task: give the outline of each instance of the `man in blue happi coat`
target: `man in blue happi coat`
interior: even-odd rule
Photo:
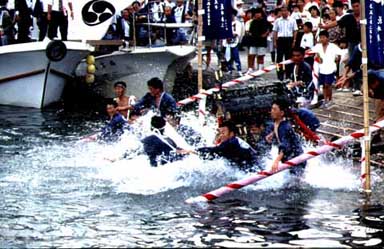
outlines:
[[[159,116],[153,116],[151,120],[151,127],[153,134],[146,137],[142,140],[143,145],[145,154],[148,155],[150,162],[151,166],[157,167],[159,163],[161,165],[175,160],[177,159],[176,154],[176,144],[173,140],[168,137],[164,135],[164,131],[166,124],[166,122],[163,117]]]
[[[116,101],[111,100],[111,101],[107,103],[106,110],[107,113],[109,117],[109,120],[105,127],[102,130],[101,134],[99,135],[99,139],[109,142],[112,142],[118,140],[120,136],[124,133],[124,128],[127,124],[126,120],[123,117],[118,111],[117,109],[118,105]]]
[[[219,128],[220,136],[220,144],[216,146],[212,147],[204,147],[197,149],[198,153],[205,155],[215,155],[223,157],[227,159],[238,167],[243,170],[250,171],[255,170],[257,162],[257,156],[255,151],[250,145],[240,138],[236,136],[236,127],[233,123],[229,121],[225,121]]]
[[[273,102],[271,110],[271,117],[274,122],[273,132],[268,136],[268,139],[271,143],[273,138],[277,141],[278,147],[278,155],[273,162],[272,171],[278,170],[279,162],[285,162],[303,153],[303,149],[300,141],[298,136],[293,129],[290,123],[286,118],[289,108],[288,102],[283,99],[278,99]],[[290,173],[297,176],[302,176],[305,170],[306,162],[294,166],[290,169]]]
[[[172,96],[168,93],[164,92],[163,82],[158,78],[157,77],[150,79],[147,83],[149,92],[140,99],[134,106],[130,106],[130,109],[138,110],[141,111],[145,109],[152,108],[159,112],[163,118],[169,113],[174,113],[176,109],[176,102]]]

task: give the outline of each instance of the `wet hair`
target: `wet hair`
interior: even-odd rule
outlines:
[[[137,110],[133,109],[135,110],[131,110],[129,114],[129,118],[132,118],[134,116],[141,116],[141,114],[139,110]]]
[[[115,109],[118,105],[118,104],[115,100],[111,99],[112,100],[108,100],[106,104],[106,106],[110,105],[114,106]]]
[[[125,82],[121,81],[119,81],[115,83],[114,86],[115,87],[119,87],[117,86],[122,87],[125,89],[127,87]]]
[[[7,5],[8,1],[9,0],[0,0],[0,6],[4,6]]]
[[[319,37],[322,36],[327,36],[325,37],[329,38],[329,34],[327,30],[322,30],[321,32],[320,30]]]
[[[343,8],[343,3],[340,1],[335,1],[332,6],[334,8],[338,8],[336,7]]]
[[[232,132],[236,133],[237,130],[236,127],[235,123],[229,120],[228,121],[224,121],[220,126],[220,128],[225,127],[227,127],[230,132]]]
[[[311,30],[313,29],[313,24],[310,22],[305,22],[304,25],[305,26]]]
[[[166,124],[166,122],[163,117],[159,116],[153,116],[151,119],[151,128],[154,129],[159,129],[157,130],[162,131],[164,128]]]
[[[274,14],[277,15],[281,10],[281,8],[277,8],[274,10]]]
[[[351,5],[356,4],[354,3],[359,3],[360,5],[360,0],[351,0]]]
[[[163,82],[157,77],[153,77],[155,78],[151,78],[147,83],[148,87],[154,87],[152,88],[163,90]]]
[[[286,114],[283,115],[286,116],[288,115],[289,107],[290,109],[289,103],[286,99],[282,98],[279,98],[275,99],[272,103],[272,105],[277,105],[280,109],[282,111]]]

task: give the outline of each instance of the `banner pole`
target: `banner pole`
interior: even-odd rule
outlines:
[[[361,12],[360,15],[361,19],[360,23],[361,27],[361,38],[362,58],[363,80],[363,96],[364,102],[363,100],[364,116],[364,130],[365,164],[365,180],[364,189],[365,193],[369,195],[371,192],[371,187],[370,164],[370,140],[371,140],[369,132],[369,99],[368,90],[369,92],[368,85],[368,72],[367,65],[368,61],[367,52],[366,24],[367,24],[365,9],[365,1],[360,1],[360,8]]]
[[[198,8],[197,12],[198,22],[197,34],[198,38],[197,40],[198,42],[198,93],[200,93],[203,88],[203,81],[202,62],[202,50],[203,44],[202,46],[203,38],[203,18],[202,16],[204,11],[203,10],[202,1],[204,0],[197,0],[198,4]]]

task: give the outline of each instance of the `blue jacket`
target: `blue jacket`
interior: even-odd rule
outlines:
[[[279,153],[282,152],[284,153],[284,158],[283,156],[282,162],[284,162],[303,153],[303,151],[301,143],[298,136],[293,129],[290,123],[290,122],[285,120],[281,122],[278,128],[278,138],[276,138],[278,145]]]
[[[112,118],[106,125],[102,130],[100,137],[100,139],[104,140],[105,141],[116,141],[124,132],[124,127],[125,127],[127,123],[126,121],[120,113],[116,113]]]
[[[312,99],[314,94],[315,86],[313,83],[312,71],[311,66],[307,63],[303,61],[303,62],[298,65],[298,72],[296,76],[296,81],[301,81],[305,84],[302,86],[298,86],[292,89],[292,91],[296,97],[300,97],[301,96],[306,98],[307,99]],[[295,80],[295,76],[294,72],[295,68],[295,64],[290,64],[287,69],[288,73],[287,74],[289,79],[293,81]]]
[[[320,127],[320,122],[313,112],[305,108],[301,108],[297,109],[293,109],[293,112],[297,114],[302,121],[303,121],[306,126],[314,132]]]
[[[157,109],[159,110],[162,117],[165,117],[168,113],[172,113],[176,112],[176,102],[173,97],[169,94],[165,92],[164,92],[162,97],[160,101],[159,108],[157,108],[155,98],[149,93],[148,93],[141,98],[134,106],[135,110],[139,111],[146,108],[150,108]]]
[[[173,149],[167,143],[169,143],[172,147],[176,148],[176,145],[174,141],[167,137],[163,138],[168,142],[166,143],[163,141],[155,135],[151,135],[147,137],[145,137],[142,141],[142,142],[144,146],[144,152],[148,155],[150,162],[151,166],[157,166],[157,163],[159,160],[160,164],[164,164],[168,161],[172,161],[173,157],[172,158],[171,152]],[[161,156],[160,158],[158,157]]]
[[[238,166],[242,169],[249,169],[255,165],[257,161],[257,157],[255,151],[251,147],[251,146],[244,141],[237,137],[233,137],[223,142],[219,145],[214,147],[203,147],[198,149],[198,153],[199,152],[203,154],[216,155],[223,157],[227,159]]]

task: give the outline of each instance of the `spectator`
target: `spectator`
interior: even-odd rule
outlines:
[[[305,1],[303,0],[298,0],[297,2],[297,6],[298,6],[302,21],[303,21],[303,23],[307,22],[310,16],[310,13],[306,10],[304,9]]]
[[[318,10],[319,8],[319,7],[318,3],[314,0],[310,0],[305,4],[304,9],[305,10],[309,12],[310,12],[310,8],[313,6],[315,6]]]
[[[362,52],[360,44],[358,44],[354,49],[352,54],[349,58],[348,62],[345,67],[342,77],[337,81],[336,87],[344,87],[344,88],[348,87],[348,82],[350,81],[352,82],[352,86],[353,96],[362,96],[361,86],[362,84],[362,72],[361,68],[362,58]],[[352,70],[352,74],[348,74],[351,72]]]
[[[43,41],[47,34],[48,30],[48,21],[47,17],[48,13],[48,7],[49,1],[47,0],[36,0],[35,5],[33,11],[33,15],[36,19],[38,28],[39,28],[39,41]]]
[[[329,41],[332,43],[338,44],[341,39],[343,34],[340,26],[336,26],[328,29],[329,37]],[[328,21],[324,21],[325,24],[336,21],[337,18],[336,13],[334,9],[331,9],[329,12],[329,19]]]
[[[228,38],[225,40],[223,40],[223,46],[225,49],[225,58],[227,65],[228,70],[230,75],[232,75],[233,67],[233,62],[237,63],[236,64],[237,71],[239,76],[242,76],[241,67],[241,62],[240,60],[238,47],[240,34],[241,30],[241,24],[236,18],[236,16],[233,16],[232,25],[232,32],[233,36],[232,38]]]
[[[337,21],[336,20],[331,22],[327,24],[320,24],[319,27],[324,29],[328,29],[334,27],[338,25],[342,28],[345,28],[345,35],[348,42],[348,46],[349,56],[351,56],[354,48],[361,40],[360,31],[360,1],[358,0],[353,0],[351,1],[352,5],[353,14],[347,14],[345,15]]]
[[[122,11],[122,16],[119,16],[117,19],[116,27],[116,31],[119,37],[119,39],[121,39],[129,42],[133,40],[133,17],[130,13],[130,10],[127,8]],[[131,6],[131,11],[133,11],[132,7]]]
[[[294,46],[296,41],[296,37],[298,28],[295,20],[289,17],[289,13],[286,6],[282,6],[281,11],[282,17],[276,20],[273,28],[274,34],[274,45],[277,50],[277,63],[281,62],[284,56],[286,60],[290,58],[291,54],[291,50]],[[281,81],[284,77],[284,69],[280,69],[278,72],[278,76]]]
[[[368,75],[369,96],[375,100],[376,118],[376,122],[383,120],[384,120],[384,69],[379,69],[381,70],[369,70]]]
[[[175,41],[177,34],[177,29],[175,28],[167,28],[165,31],[166,44],[168,45],[172,45],[176,42]],[[172,14],[172,8],[169,6],[165,6],[164,9],[164,15],[162,19],[162,22],[165,23],[176,23],[176,19],[175,18]]]
[[[251,45],[249,49],[249,57],[248,72],[246,73],[251,73],[255,68],[254,61],[257,56],[257,70],[260,70],[264,68],[264,57],[267,51],[267,38],[271,29],[270,24],[263,16],[263,12],[261,8],[256,8],[253,19],[251,23],[249,32],[251,37]]]
[[[19,43],[23,43],[28,42],[30,41],[29,32],[30,34],[29,28],[31,27],[32,23],[31,15],[32,13],[30,7],[25,0],[15,0],[15,11],[16,9],[15,15],[15,19],[17,23],[18,28],[17,33],[17,42]]]
[[[191,20],[192,18],[192,12],[190,8],[184,2],[184,0],[178,0],[176,1],[176,5],[172,10],[172,15],[175,17],[176,23],[186,23],[187,20]],[[187,32],[189,32],[189,28],[179,28],[177,31],[176,41],[174,41],[178,44],[185,44],[188,40],[187,36]]]
[[[310,22],[305,22],[303,26],[304,34],[301,39],[300,46],[306,50],[308,50],[312,48],[315,44],[314,39],[314,35],[312,31],[312,23]]]
[[[324,108],[328,108],[332,104],[331,99],[332,101],[332,86],[335,82],[336,78],[335,79],[335,74],[337,66],[335,61],[340,59],[340,56],[342,53],[339,47],[334,44],[329,42],[329,36],[328,31],[324,30],[319,33],[320,43],[315,46],[312,51],[316,53],[315,60],[318,60],[319,64],[319,76],[318,81],[319,85],[324,85],[323,91],[324,97],[324,102],[322,106]]]
[[[321,20],[320,16],[320,12],[318,8],[314,5],[309,8],[309,11],[311,15],[308,20],[308,21],[312,23],[313,29],[312,27],[312,31],[315,35],[316,36],[318,28],[319,25]]]
[[[70,15],[73,20],[74,16],[72,4],[71,0],[52,0],[52,3],[48,4],[48,11],[47,18],[50,23],[49,24],[48,32],[48,36],[51,40],[57,37],[57,31],[59,27],[61,38],[61,40],[65,41],[67,40],[68,28],[68,7],[69,9]]]
[[[0,0],[0,46],[8,45],[11,40],[12,40],[13,26],[12,19],[10,15],[9,11],[6,7],[7,1],[2,0],[1,2]]]

